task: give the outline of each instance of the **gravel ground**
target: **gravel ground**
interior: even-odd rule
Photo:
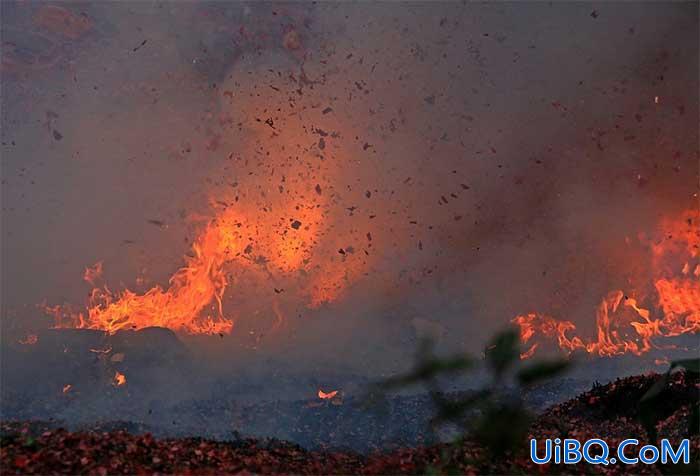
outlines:
[[[408,448],[364,456],[354,452],[334,451],[308,451],[299,446],[278,440],[246,439],[223,442],[195,438],[175,439],[156,439],[151,434],[136,435],[121,431],[108,432],[94,431],[69,432],[41,422],[3,422],[2,427],[2,448],[0,453],[3,474],[325,474],[415,474],[456,472],[463,474],[697,474],[700,469],[700,437],[696,434],[691,436],[691,465],[673,467],[613,464],[608,466],[577,465],[564,467],[553,465],[537,466],[530,462],[527,453],[512,454],[499,461],[492,460],[478,443],[468,439],[456,446],[442,444],[422,447]],[[634,437],[645,443],[648,439],[640,421],[638,407],[634,404],[656,380],[657,376],[636,376],[597,386],[573,399],[544,411],[530,428],[530,436],[537,438],[572,437],[580,440],[596,437],[607,439],[613,451],[621,439]],[[687,436],[691,405],[698,400],[698,379],[682,373],[675,373],[657,409],[661,418],[657,426],[659,438],[666,438],[676,443]]]

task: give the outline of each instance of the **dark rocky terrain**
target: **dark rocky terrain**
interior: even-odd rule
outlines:
[[[673,374],[661,396],[663,401],[656,425],[658,436],[676,443],[689,436],[691,440],[691,464],[672,467],[660,465],[563,466],[547,465],[536,468],[525,451],[498,459],[492,459],[478,442],[469,438],[456,445],[442,443],[402,448],[364,456],[353,451],[331,450],[307,450],[297,445],[274,439],[233,438],[227,441],[216,441],[199,438],[156,438],[137,425],[124,425],[120,431],[106,426],[67,432],[51,422],[3,422],[2,427],[2,465],[4,474],[235,474],[243,473],[291,474],[417,474],[457,472],[461,474],[530,474],[534,472],[556,474],[698,474],[699,464],[700,436],[689,425],[691,406],[698,403],[698,377],[680,372]],[[598,385],[574,398],[544,411],[530,427],[529,436],[536,438],[572,437],[581,440],[597,437],[606,439],[613,450],[622,439],[634,437],[645,443],[650,441],[641,422],[638,401],[659,377],[651,375],[619,379],[606,385]],[[415,400],[400,400],[393,405],[403,405],[404,414],[428,411]],[[316,407],[316,417],[332,427],[334,406]],[[382,430],[365,427],[365,421],[356,423],[358,433],[366,435]]]

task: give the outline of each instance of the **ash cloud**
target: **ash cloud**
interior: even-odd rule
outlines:
[[[54,68],[3,73],[3,325],[18,332],[51,324],[33,305],[38,302],[83,304],[87,289],[80,279],[84,268],[102,259],[108,286],[144,290],[156,283],[165,285],[207,220],[230,208],[242,216],[247,261],[232,262],[223,312],[237,319],[231,338],[189,338],[189,343],[224,368],[234,365],[267,366],[267,359],[314,372],[333,368],[386,374],[404,366],[422,332],[438,335],[444,348],[479,352],[484,339],[518,313],[542,309],[592,331],[595,307],[604,293],[647,271],[624,241],[652,231],[661,216],[698,206],[698,7],[692,4],[628,4],[595,8],[586,4],[320,4],[316,6],[158,3],[154,4],[86,4],[80,7],[94,21],[91,33],[78,41],[61,40],[63,55]],[[4,5],[3,22],[33,23],[21,5]],[[42,47],[7,24],[24,46]],[[308,306],[315,292],[320,305]]]

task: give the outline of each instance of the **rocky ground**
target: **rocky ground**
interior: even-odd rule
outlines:
[[[240,439],[233,441],[214,441],[195,438],[173,439],[158,439],[149,434],[134,434],[123,431],[104,432],[97,429],[75,432],[55,428],[54,424],[43,422],[3,422],[1,460],[4,474],[247,474],[424,474],[428,473],[495,474],[697,474],[700,469],[700,439],[695,428],[689,427],[691,407],[698,402],[698,379],[679,372],[672,376],[655,408],[658,436],[676,443],[691,435],[691,464],[676,466],[613,465],[537,466],[531,462],[526,451],[495,459],[476,441],[468,438],[458,445],[437,444],[366,455],[340,450],[306,450],[299,446],[278,440]],[[599,385],[573,399],[552,407],[539,415],[529,431],[530,437],[539,438],[569,437],[583,440],[594,437],[607,439],[612,451],[623,438],[637,438],[642,442],[649,441],[638,402],[659,376],[637,376],[618,380],[605,385]]]

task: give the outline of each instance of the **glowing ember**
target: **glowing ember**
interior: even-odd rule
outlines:
[[[19,341],[19,343],[25,345],[33,345],[37,343],[38,341],[38,336],[34,334],[30,334],[25,337],[27,338],[21,339]]]
[[[89,349],[90,351],[91,352],[99,354],[106,354],[110,352],[111,352],[112,348],[110,347],[109,347],[105,349],[95,349],[93,348]]]
[[[113,385],[118,387],[121,386],[125,385],[127,380],[124,374],[120,373],[121,372],[116,371],[113,380]]]
[[[690,262],[697,259],[700,254],[700,211],[686,211],[679,220],[663,222],[661,229],[666,239],[653,245],[653,270],[657,278],[654,282],[656,293],[656,305],[653,312],[639,306],[636,299],[627,296],[621,291],[612,291],[601,302],[596,313],[597,337],[588,341],[575,335],[576,326],[571,322],[536,313],[518,315],[511,321],[519,326],[521,341],[529,346],[520,358],[529,358],[534,354],[539,344],[532,339],[537,336],[556,341],[560,349],[569,352],[579,350],[602,356],[609,356],[630,353],[639,355],[648,351],[654,347],[653,338],[678,336],[684,334],[700,332],[700,279],[689,269],[697,269],[698,265]],[[672,276],[674,268],[682,277]]]
[[[332,391],[327,393],[322,390],[318,389],[318,397],[323,400],[332,399],[338,394],[338,390]]]

